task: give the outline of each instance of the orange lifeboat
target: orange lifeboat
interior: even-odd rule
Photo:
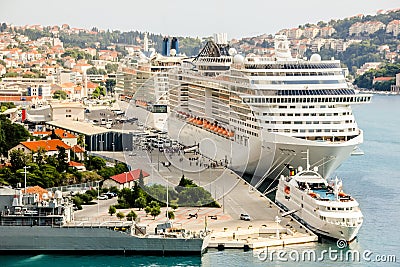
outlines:
[[[223,134],[221,133],[225,130],[223,128],[219,127],[217,132],[220,134]]]
[[[203,121],[201,120],[197,120],[197,125],[199,125],[199,126],[203,124]]]
[[[338,196],[341,197],[345,197],[348,195],[346,194],[342,191],[338,193]]]
[[[314,192],[309,192],[311,193],[307,193],[313,198],[314,198],[318,195]]]
[[[285,186],[284,190],[285,194],[290,194],[290,187],[289,186]]]
[[[227,135],[227,131],[225,130],[223,130],[222,133],[223,135]]]
[[[214,131],[215,127],[214,125],[211,125],[209,129],[212,131]]]
[[[231,131],[228,133],[229,137],[233,137],[234,136],[234,132]]]

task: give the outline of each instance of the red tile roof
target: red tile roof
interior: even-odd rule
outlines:
[[[48,140],[32,141],[22,142],[20,143],[29,149],[29,150],[34,151],[38,151],[39,148],[44,148],[45,151],[56,151],[58,150],[57,147],[63,147],[66,149],[70,149],[70,146],[66,145],[65,143],[58,139],[53,139],[55,140]]]
[[[43,97],[39,96],[0,96],[0,102],[4,102],[5,101],[9,102],[24,101],[30,101],[34,98],[38,98],[40,99]]]
[[[87,82],[87,88],[96,88],[99,84],[91,82]]]
[[[380,81],[389,81],[395,79],[395,77],[377,77],[373,79],[373,82]]]
[[[65,138],[77,138],[76,136],[64,130],[60,129],[55,129],[54,131],[55,135],[56,135],[62,139]],[[52,133],[52,131],[37,131],[33,132],[33,134],[34,136],[39,135],[51,135]]]
[[[126,172],[112,176],[110,178],[120,184],[122,184],[128,182],[134,181],[139,179],[139,177],[141,169],[136,169],[129,172]],[[150,175],[146,172],[142,170],[143,178],[148,176]]]
[[[72,151],[75,153],[81,153],[85,152],[84,148],[83,148],[78,145],[74,145],[72,148]]]
[[[55,129],[54,132],[56,135],[63,139],[64,138],[76,138],[76,136],[72,134],[67,132],[67,131],[60,129]]]
[[[30,187],[26,188],[26,193],[29,194],[38,194],[39,196],[39,200],[42,200],[43,198],[43,194],[48,194],[48,191],[45,189],[39,186],[32,186],[34,187]],[[25,191],[24,189],[23,191]]]
[[[84,166],[84,164],[78,162],[72,161],[70,161],[69,164],[70,167],[77,167]]]

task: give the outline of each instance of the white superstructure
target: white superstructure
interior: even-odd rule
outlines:
[[[299,166],[302,162],[301,153],[309,149],[314,166],[320,166],[322,177],[328,177],[351,153],[356,146],[363,142],[363,133],[358,127],[352,112],[351,105],[370,102],[371,94],[357,94],[347,85],[340,62],[336,60],[323,61],[319,55],[314,55],[308,60],[291,58],[288,42],[285,36],[277,36],[275,45],[276,53],[274,58],[251,56],[244,57],[238,54],[225,43],[219,44],[209,41],[197,57],[191,60],[185,60],[180,68],[174,68],[169,74],[169,85],[168,102],[169,108],[168,131],[172,138],[178,140],[185,145],[198,145],[202,154],[219,162],[223,162],[236,172],[254,174],[253,184],[260,184],[266,177],[275,178],[285,171],[285,164]]]
[[[291,170],[292,176],[282,176],[279,180],[275,201],[282,207],[316,233],[336,239],[342,239],[350,242],[355,238],[363,222],[363,217],[357,201],[349,195],[342,191],[342,182],[337,178],[329,183],[314,170],[299,168],[295,175],[295,170]]]
[[[148,127],[160,130],[165,129],[165,125],[167,118],[168,109],[167,102],[168,104],[169,81],[168,72],[180,64],[182,57],[178,56],[163,56],[153,51],[149,51],[145,54],[139,51],[132,56],[125,58],[122,64],[121,72],[124,78],[125,85],[120,86],[129,88],[124,91],[124,95],[133,96],[132,108],[127,111],[133,113],[127,115],[137,117],[139,121]]]

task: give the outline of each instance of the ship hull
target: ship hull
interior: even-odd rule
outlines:
[[[162,255],[185,254],[201,255],[205,250],[207,245],[205,241],[208,238],[164,238],[160,236],[154,237],[140,237],[102,227],[70,227],[22,226],[0,226],[0,235],[3,239],[0,243],[0,253],[4,254],[12,252],[35,252],[85,254],[96,253],[119,254],[153,254]]]
[[[168,133],[171,138],[177,140],[182,144],[186,146],[193,146],[198,145],[200,153],[204,156],[218,162],[227,162],[227,166],[239,174],[248,174],[253,177],[251,182],[254,186],[262,180],[266,180],[275,179],[282,174],[287,174],[287,165],[295,166],[304,166],[305,162],[305,152],[309,150],[311,167],[318,166],[322,176],[328,177],[349,157],[356,146],[362,143],[363,137],[362,130],[358,136],[348,141],[339,143],[310,141],[308,140],[270,133],[263,131],[260,137],[253,136],[249,136],[246,145],[235,140],[215,133],[202,127],[191,124],[170,115],[167,122]]]
[[[361,225],[356,226],[352,227],[339,225],[326,224],[326,223],[320,221],[309,213],[304,211],[298,207],[282,204],[286,201],[280,201],[276,200],[277,205],[288,211],[298,209],[299,211],[291,215],[293,217],[312,231],[317,234],[321,236],[336,240],[344,240],[348,243],[352,242],[356,238],[360,228],[361,228]]]
[[[292,217],[296,219],[301,223],[314,232],[322,236],[337,240],[343,240],[350,242],[355,239],[362,225],[361,223],[347,224],[342,224],[341,217],[333,216],[331,218],[340,219],[340,221],[334,223],[321,220],[320,208],[324,212],[324,207],[320,207],[310,196],[289,183],[285,183],[280,179],[275,199],[275,202],[286,211],[293,211]],[[344,218],[348,218],[349,216],[358,217],[362,216],[361,212],[357,211],[356,212],[343,214]],[[350,202],[339,202],[342,204],[341,208],[350,207]],[[290,188],[289,191],[285,191],[285,187]],[[337,207],[337,203],[330,205]]]

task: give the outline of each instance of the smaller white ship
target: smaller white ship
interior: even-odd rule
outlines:
[[[317,167],[310,171],[310,165],[307,158],[307,167],[305,171],[301,166],[297,170],[291,169],[290,176],[281,176],[278,185],[275,202],[287,211],[283,216],[291,215],[300,221],[311,230],[320,235],[336,239],[341,239],[350,242],[354,240],[363,222],[363,216],[358,203],[354,198],[342,191],[342,181],[337,178],[329,182],[318,173]]]

